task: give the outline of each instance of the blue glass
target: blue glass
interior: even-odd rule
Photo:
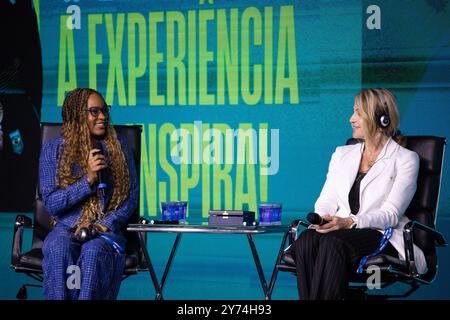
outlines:
[[[278,203],[262,203],[264,204],[259,204],[259,224],[262,225],[281,225],[281,223],[282,205]]]
[[[161,203],[162,211],[162,220],[165,221],[177,221],[180,223],[185,223],[186,219],[187,207],[187,202],[185,201],[173,201],[171,202],[163,202]]]
[[[187,206],[187,202],[185,201],[181,201],[177,203],[178,207],[178,220],[180,223],[184,223],[186,222]]]

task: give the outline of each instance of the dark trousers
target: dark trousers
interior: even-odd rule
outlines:
[[[309,229],[302,232],[297,240],[293,244],[294,255],[297,271],[297,281],[299,296],[302,299],[337,300],[344,299],[349,279],[350,274],[355,272],[362,257],[371,253],[377,249],[380,243],[382,236],[381,232],[371,229],[351,229],[333,231],[326,234],[321,234],[313,229]],[[386,253],[396,255],[397,253],[394,247],[389,243],[382,252]]]

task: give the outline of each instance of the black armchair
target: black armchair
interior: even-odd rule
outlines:
[[[371,264],[379,267],[381,274],[381,289],[398,282],[403,282],[410,286],[407,292],[399,295],[368,295],[366,282],[369,275],[365,273],[351,275],[348,293],[348,298],[380,298],[384,299],[396,297],[406,297],[418,289],[421,284],[430,284],[436,277],[438,265],[436,247],[448,245],[442,234],[436,230],[436,222],[444,151],[446,142],[445,138],[430,136],[407,136],[407,148],[416,152],[420,158],[420,165],[416,192],[410,204],[405,213],[411,221],[404,226],[405,255],[406,260],[401,260],[397,257],[381,254],[369,258],[364,266],[364,272]],[[287,271],[296,274],[295,260],[290,250],[286,250],[284,254],[277,260],[274,276],[269,287],[269,297],[273,291],[278,271]],[[418,274],[415,264],[413,250],[413,243],[423,250],[429,270],[424,274]],[[299,220],[294,220],[291,224],[289,244],[293,242],[298,227],[307,227],[309,223]],[[356,144],[357,140],[349,139],[346,144]]]
[[[51,230],[51,219],[45,208],[39,191],[39,187],[37,187],[35,207],[33,214],[33,220],[27,216],[23,215],[17,215],[14,227],[11,261],[11,266],[15,272],[24,273],[37,281],[42,282],[43,278],[42,261],[43,257],[42,248],[43,242],[46,236]],[[124,234],[127,239],[126,252],[126,259],[123,277],[124,279],[131,275],[135,274],[140,270],[146,268],[143,261],[139,240],[136,233],[129,232],[124,228]],[[140,163],[141,137],[142,127],[139,125],[126,126],[120,125],[113,126],[117,132],[125,137],[133,152],[136,165],[138,180],[140,175]],[[61,131],[61,124],[49,123],[43,123],[41,126],[41,146],[47,141],[60,135]],[[32,228],[32,249],[27,252],[22,252],[23,233],[25,228]],[[18,290],[17,299],[27,299],[27,294],[26,286],[39,287],[43,285],[37,284],[25,284]],[[139,223],[139,213],[137,208],[130,219],[130,223]]]

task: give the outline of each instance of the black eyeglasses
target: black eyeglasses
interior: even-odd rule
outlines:
[[[110,113],[110,110],[111,106],[107,105],[102,106],[104,107],[91,107],[87,110],[92,116],[97,118],[99,116],[100,112],[106,117],[108,117]]]

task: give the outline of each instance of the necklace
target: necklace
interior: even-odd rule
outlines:
[[[372,159],[368,156],[363,157],[366,159],[368,167],[369,167],[369,169],[375,164],[376,160],[376,159],[378,156],[377,154],[374,158],[373,156]]]
[[[371,169],[371,168],[375,163],[384,158],[385,154],[386,154],[387,148],[389,144],[391,142],[391,138],[387,143],[388,145],[385,145],[384,148],[384,153],[377,161],[377,158],[379,155],[381,151],[379,152],[378,153],[376,157],[372,157],[371,161],[367,155],[365,156],[366,152],[365,154],[363,150],[363,145],[361,145],[361,149],[360,151],[362,155],[362,158],[367,159],[366,162],[367,160],[368,169],[364,171],[366,172]]]

